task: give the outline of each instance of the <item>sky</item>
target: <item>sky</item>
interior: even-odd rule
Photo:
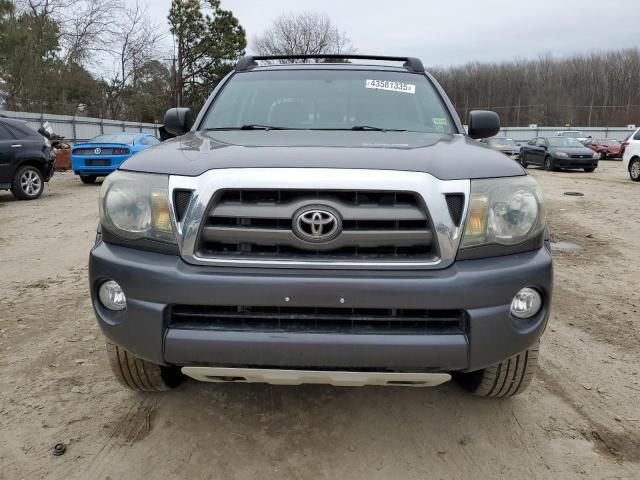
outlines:
[[[246,31],[249,44],[247,51],[251,54],[251,39],[265,30],[274,18],[284,13],[309,11],[326,14],[351,40],[358,53],[367,54],[414,56],[421,58],[426,65],[437,66],[457,65],[471,61],[491,62],[508,61],[517,58],[531,58],[546,54],[559,56],[640,46],[640,0],[392,0],[222,0],[222,7],[232,11]],[[137,0],[148,6],[150,15],[159,26],[168,29],[166,19],[171,0]],[[168,35],[164,42],[170,52],[171,41]],[[136,0],[124,0],[129,4],[134,5]]]

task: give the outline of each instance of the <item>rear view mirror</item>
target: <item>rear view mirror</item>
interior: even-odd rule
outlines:
[[[192,127],[193,123],[191,110],[188,108],[173,108],[166,111],[164,119],[164,127],[168,133],[179,136],[186,134]]]
[[[468,136],[474,139],[493,137],[500,132],[500,120],[497,113],[489,111],[476,110],[478,111],[471,111],[469,115],[468,124]]]

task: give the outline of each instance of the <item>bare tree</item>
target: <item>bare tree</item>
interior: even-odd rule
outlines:
[[[121,16],[121,20],[113,31],[113,38],[108,53],[113,57],[117,67],[109,83],[108,94],[108,103],[110,114],[113,118],[119,118],[124,104],[122,100],[123,94],[135,92],[142,68],[149,62],[156,58],[156,46],[167,33],[149,19],[147,8],[140,6],[138,0],[133,8],[125,9]]]
[[[253,48],[259,55],[307,55],[330,54],[346,54],[353,51],[350,39],[332,23],[328,16],[310,12],[296,14],[283,14],[274,21],[273,25],[262,34],[253,39]]]
[[[116,31],[115,47],[111,52],[117,57],[119,69],[118,79],[123,85],[130,83],[135,89],[137,76],[142,65],[155,58],[156,46],[167,34],[156,24],[151,21],[146,7],[141,7],[137,1],[133,8],[125,10],[125,15]]]
[[[532,123],[557,126],[615,126],[640,123],[640,49],[634,48],[619,51],[578,54],[563,58],[546,55],[533,59],[499,63],[471,63],[464,65],[431,69],[450,96],[461,117],[466,118],[469,111],[475,109],[492,109],[498,112],[504,125],[513,126],[525,126]]]
[[[22,10],[28,12],[36,18],[44,20],[54,20],[60,27],[57,40],[62,49],[62,57],[66,65],[92,63],[94,53],[106,51],[115,37],[116,29],[114,28],[124,9],[122,0],[18,0],[17,5]]]
[[[71,9],[65,9],[62,21],[63,28],[61,44],[65,53],[64,58],[67,65],[72,63],[79,64],[92,63],[92,57],[94,53],[108,50],[109,46],[118,36],[119,30],[117,26],[122,22],[124,10],[121,0],[85,0],[77,2]]]

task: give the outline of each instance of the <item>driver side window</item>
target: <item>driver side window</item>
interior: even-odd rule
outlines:
[[[546,145],[545,139],[539,138],[536,143],[536,146],[541,147],[545,147]]]
[[[533,146],[535,146],[537,139],[535,138],[531,140],[528,143],[528,145]]]

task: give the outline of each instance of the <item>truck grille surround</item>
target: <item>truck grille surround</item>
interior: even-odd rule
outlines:
[[[216,192],[205,214],[196,248],[197,256],[204,258],[218,258],[329,261],[338,260],[361,261],[432,261],[437,258],[437,244],[434,240],[431,222],[424,203],[418,194],[412,192],[360,190],[352,191],[330,190],[282,189],[224,189]]]

